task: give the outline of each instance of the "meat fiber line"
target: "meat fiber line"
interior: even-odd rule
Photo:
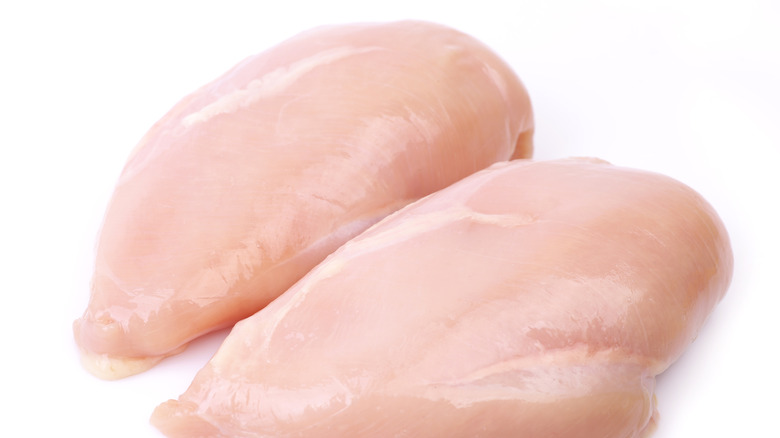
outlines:
[[[160,404],[150,421],[168,437],[521,437],[565,436],[570,438],[647,437],[658,420],[654,390],[655,379],[685,351],[728,288],[734,264],[727,232],[713,208],[692,189],[664,175],[612,165],[594,157],[532,162],[533,117],[529,94],[511,68],[486,46],[463,33],[432,23],[409,21],[322,27],[307,31],[245,61],[180,101],[141,139],[122,170],[101,228],[88,308],[73,326],[84,367],[100,378],[116,379],[143,372],[209,331],[235,326],[220,348],[180,398]]]

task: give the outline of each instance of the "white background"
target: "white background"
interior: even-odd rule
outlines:
[[[776,273],[779,264],[780,138],[780,5],[771,1],[668,1],[646,2],[598,1],[477,1],[465,7],[418,1],[381,2],[381,6],[335,0],[319,2],[49,2],[0,7],[0,279],[2,288],[0,417],[4,436],[158,437],[147,418],[158,402],[177,397],[218,346],[225,333],[214,334],[147,373],[117,382],[99,381],[80,369],[70,327],[86,306],[95,238],[108,198],[126,157],[145,131],[178,100],[249,55],[264,50],[298,32],[320,24],[417,18],[440,22],[470,33],[493,48],[517,71],[530,91],[536,113],[536,159],[594,155],[617,164],[665,173],[692,186],[713,204],[730,230],[737,264],[731,289],[684,357],[659,379],[657,393],[661,420],[655,437],[755,437],[776,435],[779,387],[776,375],[780,303]]]

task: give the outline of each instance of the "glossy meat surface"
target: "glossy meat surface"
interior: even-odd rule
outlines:
[[[663,175],[617,167],[594,159],[571,159],[546,162],[515,161],[497,164],[401,210],[347,243],[261,312],[237,324],[225,342],[183,395],[158,407],[151,422],[169,437],[511,437],[623,438],[649,435],[655,419],[654,379],[684,351],[728,287],[733,267],[728,235],[713,209],[695,191]]]
[[[340,245],[398,208],[503,159],[530,156],[533,123],[529,99],[517,76],[495,54],[469,36],[438,25],[414,21],[393,23],[335,26],[308,31],[244,61],[213,82],[182,100],[144,136],[123,170],[109,206],[99,238],[90,302],[83,316],[74,323],[75,338],[82,351],[84,367],[103,378],[116,378],[142,371],[204,333],[230,325],[265,306]]]

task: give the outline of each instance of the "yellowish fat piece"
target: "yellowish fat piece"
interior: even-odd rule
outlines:
[[[117,380],[146,371],[154,366],[166,357],[177,354],[186,349],[186,345],[167,355],[143,358],[121,357],[113,356],[106,354],[98,354],[81,350],[81,362],[83,367],[89,372],[99,378],[105,380]]]

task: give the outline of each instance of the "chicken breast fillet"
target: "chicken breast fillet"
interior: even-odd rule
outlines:
[[[654,379],[684,351],[728,287],[733,267],[728,235],[713,209],[693,189],[662,175],[617,167],[594,159],[571,159],[546,162],[516,161],[498,164],[404,208],[341,247],[268,307],[236,325],[214,357],[180,398],[163,403],[153,414],[152,423],[170,437],[510,437],[622,438],[643,436],[651,431],[655,416]]]
[[[244,61],[219,78],[181,101],[142,139],[123,171],[109,205],[99,239],[90,301],[83,317],[75,322],[74,331],[86,368],[102,378],[117,378],[143,371],[204,333],[228,326],[260,310],[340,245],[398,208],[503,159],[530,156],[533,123],[528,93],[510,68],[486,47],[469,36],[436,24],[411,22],[326,27],[308,31]]]

